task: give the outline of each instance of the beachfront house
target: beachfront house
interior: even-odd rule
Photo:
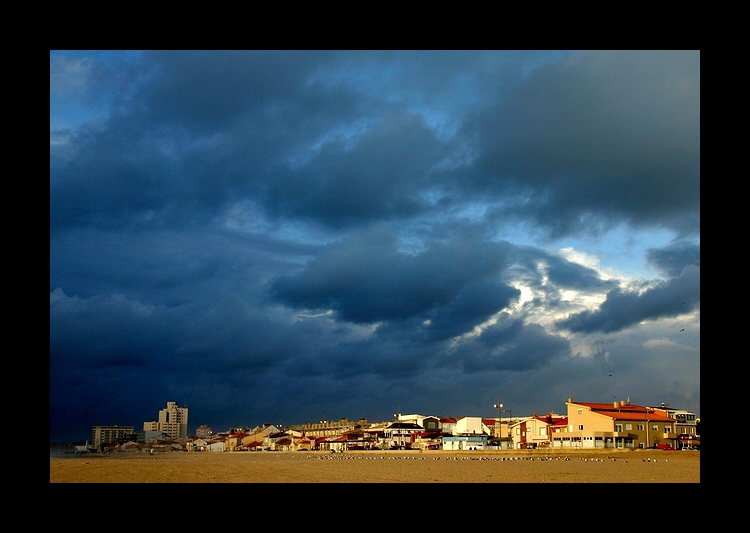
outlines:
[[[389,448],[398,449],[410,448],[417,434],[424,431],[424,427],[412,422],[393,421],[384,429],[383,434],[385,440]]]
[[[552,433],[552,447],[560,449],[570,448],[575,449],[583,448],[602,449],[606,448],[625,449],[661,447],[676,448],[677,435],[675,431],[675,420],[666,416],[663,412],[646,407],[630,404],[630,400],[610,403],[576,402],[570,397],[567,402],[568,421],[567,430]]]
[[[481,417],[462,417],[457,419],[454,427],[452,433],[455,436],[482,435],[492,435],[492,431],[485,422],[485,420]]]
[[[207,451],[212,452],[222,452],[226,451],[226,444],[225,442],[221,440],[216,440],[218,441],[210,442],[207,446]]]
[[[202,438],[196,438],[194,439],[189,439],[186,443],[186,447],[188,452],[202,452],[207,450],[208,441]]]
[[[513,435],[515,448],[520,449],[533,449],[549,447],[551,444],[551,436],[555,427],[567,426],[567,418],[550,412],[543,416],[534,413],[531,417],[527,417],[520,420],[513,424],[511,431]]]

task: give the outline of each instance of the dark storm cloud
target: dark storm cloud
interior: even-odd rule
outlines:
[[[669,276],[678,276],[682,271],[685,266],[691,265],[700,266],[700,247],[688,242],[675,242],[668,246],[657,249],[650,249],[646,251],[646,257],[649,263],[655,266]]]
[[[313,218],[332,226],[345,226],[376,220],[405,217],[416,214],[427,208],[417,194],[431,185],[429,179],[431,169],[448,154],[446,147],[425,124],[421,116],[403,112],[388,115],[370,131],[366,132],[354,147],[348,148],[344,142],[332,143],[324,148],[315,159],[295,172],[288,172],[271,186],[270,201],[275,207],[276,212],[282,211],[289,215]]]
[[[420,55],[383,52],[369,56],[371,77],[358,80],[356,72],[338,78],[361,54],[355,52],[163,51],[143,53],[139,74],[121,75],[121,95],[107,123],[91,124],[74,135],[63,153],[59,147],[51,153],[51,223],[53,227],[75,224],[122,225],[140,216],[154,223],[179,224],[189,210],[191,220],[212,214],[234,199],[253,197],[270,215],[310,218],[338,227],[374,220],[378,217],[405,217],[427,208],[419,194],[434,187],[452,186],[433,169],[461,148],[436,137],[436,131],[426,127],[423,117],[408,110],[446,104],[460,110],[477,98],[492,69],[520,70],[518,59],[493,62],[474,52]],[[475,97],[465,102],[452,96],[466,84]],[[394,76],[394,83],[378,87],[377,79]],[[378,91],[364,90],[371,80]]]
[[[334,124],[351,116],[351,106],[345,103],[351,96],[330,90],[324,97],[307,86],[307,77],[315,67],[314,54],[285,52],[154,52],[144,54],[141,64],[143,81],[134,88],[130,83],[122,89],[129,93],[105,125],[92,124],[73,137],[71,147],[51,160],[51,221],[53,226],[74,224],[121,225],[134,217],[149,215],[153,221],[165,219],[172,225],[185,218],[183,213],[190,212],[190,219],[215,212],[227,202],[244,196],[261,194],[295,146],[309,142],[322,135]]]
[[[448,314],[469,318],[463,302],[477,289],[472,283],[482,284],[489,278],[497,275],[509,263],[509,247],[502,243],[488,243],[485,248],[464,247],[461,242],[449,244],[437,244],[415,256],[398,252],[395,235],[381,227],[341,243],[330,245],[298,275],[281,277],[273,282],[272,289],[280,300],[296,308],[333,309],[341,319],[361,323],[422,317],[427,318],[437,308],[452,307]],[[499,287],[484,295],[485,301],[493,301],[491,305],[480,305],[472,311],[471,323],[505,307],[517,293],[516,289]]]
[[[478,340],[478,346],[472,346],[467,349],[458,349],[456,354],[444,359],[452,366],[460,364],[462,369],[469,373],[492,370],[509,371],[524,371],[536,369],[550,364],[553,359],[571,354],[569,342],[564,338],[549,334],[539,325],[527,325],[521,320],[511,319],[506,315],[501,315],[496,323],[486,329]]]
[[[283,51],[277,52],[154,52],[143,55],[144,80],[138,85],[125,84],[129,97],[107,125],[75,136],[73,155],[63,163],[53,159],[51,218],[53,224],[122,222],[128,217],[146,214],[179,220],[181,210],[219,209],[228,201],[248,195],[262,202],[270,213],[311,218],[339,227],[383,217],[406,217],[426,208],[418,193],[438,189],[468,196],[517,193],[524,202],[503,208],[505,215],[531,215],[554,236],[609,227],[612,215],[637,223],[699,210],[699,52],[589,52],[541,68],[495,105],[464,121],[464,133],[452,142],[438,141],[421,117],[408,112],[409,82],[399,82],[392,89],[404,95],[388,105],[354,83],[314,81],[315,73],[347,64],[347,54]],[[447,76],[440,87],[433,87],[433,100],[464,76],[478,93],[492,78],[491,74],[457,70],[457,61],[442,64]],[[472,166],[453,171],[436,172],[437,165],[454,157],[466,142],[474,143]],[[413,77],[439,68],[423,60]],[[372,112],[368,123],[360,122],[363,109]],[[334,130],[349,131],[345,136],[328,137]],[[414,59],[396,56],[403,65]]]
[[[608,293],[606,300],[597,311],[585,311],[558,322],[558,326],[574,332],[592,332],[599,331],[607,333],[615,332],[635,325],[644,320],[653,320],[663,317],[674,317],[689,311],[700,302],[700,266],[689,265],[684,268],[681,275],[659,284],[642,292],[628,292],[621,289],[616,289]]]
[[[665,220],[677,227],[680,217],[699,212],[700,156],[700,53],[696,51],[626,52],[585,52],[539,69],[495,107],[484,110],[464,126],[482,148],[477,158],[477,168],[469,181],[491,193],[501,188],[515,191],[524,201],[506,209],[505,213],[532,217],[554,237],[581,231],[605,229],[617,218],[636,224]]]
[[[572,262],[560,257],[549,255],[543,255],[542,259],[545,265],[544,272],[554,287],[559,287],[565,289],[598,290],[613,286],[616,282],[602,279],[600,274],[596,270]],[[533,255],[539,258],[539,253]]]

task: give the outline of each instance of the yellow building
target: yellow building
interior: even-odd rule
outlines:
[[[661,410],[630,404],[630,400],[608,403],[574,402],[572,397],[567,400],[567,428],[552,434],[552,448],[562,449],[569,448],[602,449],[606,448],[625,449],[660,447],[676,448],[677,435],[675,431],[676,420],[668,417]]]

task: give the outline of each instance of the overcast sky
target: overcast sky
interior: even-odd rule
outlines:
[[[644,405],[666,404],[700,413],[700,52],[688,51],[50,51],[50,441],[89,440],[93,424],[144,425],[172,400],[189,407],[189,433],[204,423],[216,430],[269,423],[286,425],[330,419],[392,420],[395,412],[440,416],[497,416],[498,393],[513,416],[565,412],[566,398],[599,403],[622,399]]]

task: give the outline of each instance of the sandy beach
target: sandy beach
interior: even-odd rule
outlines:
[[[50,483],[700,483],[700,452],[688,451],[637,450],[631,451],[549,452],[533,451],[448,452],[442,451],[373,451],[332,454],[328,452],[242,452],[166,453],[150,455],[143,453],[115,453],[104,456],[91,455],[50,457]]]

